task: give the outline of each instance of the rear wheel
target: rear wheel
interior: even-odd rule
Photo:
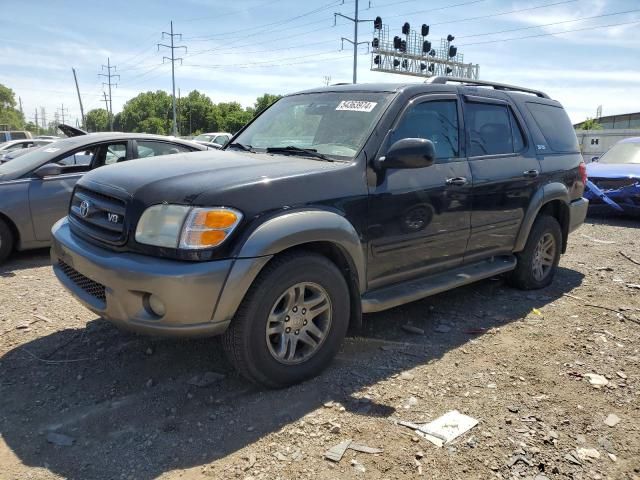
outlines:
[[[544,215],[537,218],[530,232],[524,250],[517,254],[518,263],[516,268],[510,276],[509,281],[515,287],[527,290],[543,288],[549,285],[553,280],[560,257],[562,241],[562,234],[559,222],[553,217]]]
[[[0,264],[4,262],[12,252],[13,250],[15,240],[14,239],[13,233],[9,227],[6,222],[0,219]]]
[[[328,365],[337,352],[346,333],[349,317],[349,291],[346,281],[337,267],[323,256],[309,252],[293,252],[274,259],[265,267],[249,290],[229,328],[223,336],[223,343],[227,356],[239,372],[251,381],[273,388],[284,387],[315,376]]]

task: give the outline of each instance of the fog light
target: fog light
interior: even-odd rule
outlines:
[[[147,299],[148,310],[153,314],[159,317],[163,317],[166,313],[166,309],[164,304],[160,298],[156,295],[150,294]]]

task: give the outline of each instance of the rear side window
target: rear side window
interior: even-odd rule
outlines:
[[[469,134],[469,156],[478,156],[495,155],[515,153],[523,150],[525,144],[523,134],[511,110],[507,105],[470,102],[465,105],[465,119]]]
[[[11,132],[11,138],[15,140],[20,139],[26,139],[27,137],[26,133],[19,131],[13,131],[15,132]]]
[[[530,102],[527,102],[527,107],[541,131],[550,149],[557,152],[578,152],[579,148],[576,135],[570,120],[563,108],[554,106]]]
[[[137,140],[138,152],[138,157],[142,158],[175,154],[191,152],[192,150],[184,146],[167,142],[153,141],[147,141]]]

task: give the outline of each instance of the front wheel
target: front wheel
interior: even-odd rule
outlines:
[[[260,274],[249,290],[223,338],[223,343],[227,356],[239,372],[251,381],[273,388],[284,387],[315,376],[325,368],[336,354],[347,331],[349,316],[349,293],[347,283],[338,268],[325,257],[309,252],[294,252],[273,259]]]
[[[0,218],[0,264],[2,264],[9,256],[13,250],[14,245],[14,241],[13,234],[11,230],[7,224]]]
[[[509,283],[518,288],[527,290],[538,289],[548,286],[553,280],[559,261],[562,242],[562,232],[558,222],[554,217],[543,215],[536,219],[532,227],[524,249],[517,254],[517,266],[509,278]]]

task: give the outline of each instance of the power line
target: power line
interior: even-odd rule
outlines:
[[[501,42],[513,41],[518,40],[541,37],[559,35],[568,33],[599,29],[602,28],[607,28],[619,26],[636,24],[640,24],[640,18],[639,20],[603,25],[592,26],[576,29],[567,30],[558,32],[547,33],[502,39],[498,40]],[[490,43],[494,43],[497,41],[495,40],[488,41],[476,42],[466,44],[462,44],[459,46],[469,46],[486,44]]]
[[[353,84],[357,84],[357,67],[358,45],[363,44],[368,44],[368,41],[362,42],[358,42],[358,29],[359,23],[373,21],[369,20],[359,19],[359,7],[358,0],[355,0],[354,18],[352,18],[341,13],[334,13],[334,21],[339,16],[353,22],[354,26],[354,35],[353,40],[341,36],[341,41],[343,46],[345,40],[353,45]]]
[[[638,12],[640,9],[636,9],[634,10],[630,10],[619,12],[584,17],[544,24],[539,24],[531,26],[498,31],[467,35],[458,36],[457,39],[493,35],[512,32],[545,27],[588,20],[593,19]]]
[[[163,64],[165,60],[171,60],[172,82],[172,102],[173,118],[172,122],[173,126],[173,135],[176,136],[178,135],[177,129],[176,114],[175,84],[175,62],[178,61],[182,62],[182,58],[175,58],[175,49],[184,49],[186,54],[187,47],[183,45],[177,46],[174,43],[174,37],[179,37],[182,41],[182,34],[173,32],[173,23],[171,20],[170,25],[170,32],[162,32],[162,38],[164,39],[166,34],[170,39],[170,45],[158,43],[157,46],[159,52],[160,46],[171,49],[171,58],[163,56]]]

